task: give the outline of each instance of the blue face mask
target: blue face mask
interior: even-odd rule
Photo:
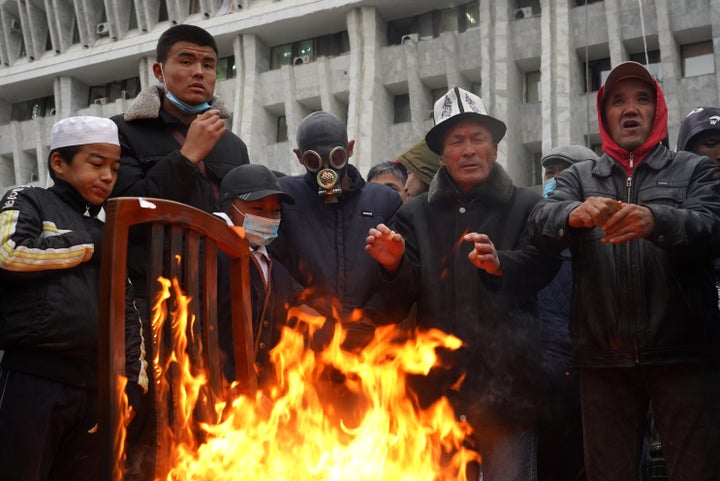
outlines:
[[[179,99],[166,88],[166,96],[171,103],[176,106],[179,110],[185,114],[190,115],[199,114],[204,112],[210,109],[212,107],[207,101],[202,104],[194,106],[186,103]]]
[[[544,182],[543,191],[543,195],[546,199],[547,198],[551,192],[555,190],[557,183],[556,184],[556,179],[554,177]]]
[[[252,247],[257,247],[267,245],[278,237],[278,232],[281,219],[274,219],[250,214],[246,214],[241,211],[234,205],[231,205],[235,210],[244,216],[242,227],[245,227],[245,236]]]

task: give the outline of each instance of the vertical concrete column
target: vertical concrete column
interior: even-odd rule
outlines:
[[[654,5],[657,18],[657,24],[658,38],[661,55],[662,71],[662,88],[669,113],[668,120],[668,130],[671,134],[671,145],[674,149],[677,130],[682,119],[677,113],[680,112],[679,99],[679,81],[682,76],[681,61],[675,39],[671,29],[671,12],[669,0],[655,0]],[[650,2],[643,2],[645,10],[642,14],[646,16],[652,9]]]
[[[625,48],[622,42],[622,32],[620,18],[621,13],[620,4],[623,0],[606,0],[604,1],[608,34],[608,41],[612,68],[628,58]]]
[[[552,0],[542,0],[541,7],[542,14],[541,19],[541,89],[542,151],[546,152],[555,146],[570,143],[572,138],[573,117],[574,111],[571,104],[572,97],[569,77],[570,63],[575,57],[571,48],[570,21],[570,13],[567,2],[556,2]]]
[[[140,79],[140,84],[142,89],[143,89],[160,82],[156,78],[153,71],[153,66],[155,62],[155,56],[154,54],[151,56],[142,57],[138,62],[138,75]]]
[[[345,108],[332,93],[336,91],[332,81],[334,77],[331,68],[330,59],[327,57],[319,57],[312,65],[317,71],[317,77],[319,81],[319,85],[321,108],[324,111],[331,112],[344,119],[346,115]]]
[[[88,101],[89,87],[85,84],[74,77],[64,76],[60,76],[53,79],[53,90],[56,114],[54,118],[58,119],[74,115],[79,110],[88,106]]]
[[[427,116],[430,106],[429,107],[424,85],[420,79],[419,70],[417,40],[406,40],[402,46],[405,62],[405,70],[410,102],[411,119],[413,131],[416,135],[421,136],[425,134],[424,130],[423,121]]]
[[[233,82],[235,95],[233,97],[232,104],[227,106],[233,113],[233,119],[231,127],[231,131],[242,138],[242,128],[244,116],[244,108],[245,90],[250,82],[254,88],[254,83],[245,78],[248,73],[245,60],[244,43],[243,35],[236,35],[233,39],[232,45],[236,68],[236,74]]]
[[[720,2],[714,0],[709,2],[710,4],[710,20],[713,44],[715,71],[716,89],[717,96],[713,99],[707,99],[713,105],[720,105]]]
[[[514,4],[509,0],[502,1],[480,1],[480,27],[482,32],[481,55],[482,97],[491,115],[505,122],[508,126],[508,134],[498,146],[498,162],[505,167],[509,175],[520,184],[526,183],[529,175],[523,161],[525,154],[519,129],[521,124],[519,116],[521,98],[517,95],[510,96],[510,92],[520,92],[519,73],[513,58],[510,37],[510,12]]]
[[[382,29],[384,24],[378,16],[376,9],[371,7],[350,10],[347,17],[351,51],[350,66],[350,93],[348,119],[348,135],[356,140],[353,163],[361,172],[367,172],[373,163],[373,159],[384,159],[387,155],[387,133],[385,127],[390,121],[387,117],[393,111],[379,108],[377,106],[392,105],[392,100],[382,84],[380,64],[382,60],[379,51],[381,47],[380,40],[386,37]]]

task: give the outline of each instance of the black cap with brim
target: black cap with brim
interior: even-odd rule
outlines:
[[[505,123],[487,114],[487,110],[482,99],[468,91],[455,87],[434,103],[433,116],[436,125],[426,134],[425,139],[428,146],[435,153],[442,154],[442,144],[445,133],[459,122],[466,119],[475,120],[484,125],[491,133],[494,143],[499,143],[505,135],[507,128]]]
[[[221,183],[220,189],[221,193],[221,202],[223,203],[234,198],[239,198],[246,201],[253,201],[262,199],[271,195],[279,195],[281,200],[289,204],[294,204],[295,200],[291,195],[283,191],[278,182],[276,177],[271,170],[264,166],[259,164],[247,164],[236,167],[226,174]]]

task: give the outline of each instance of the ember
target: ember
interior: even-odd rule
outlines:
[[[458,349],[462,341],[439,331],[418,332],[408,339],[407,334],[393,327],[380,327],[371,343],[360,352],[351,353],[340,349],[345,333],[337,329],[329,345],[319,353],[307,348],[306,335],[299,329],[285,328],[280,343],[270,354],[278,376],[276,386],[253,397],[237,396],[227,405],[216,405],[217,423],[201,424],[202,436],[198,436],[191,420],[198,402],[203,402],[201,387],[206,377],[189,363],[186,352],[187,340],[182,338],[187,324],[196,320],[187,310],[187,300],[173,282],[177,309],[169,318],[176,327],[175,354],[165,367],[156,367],[160,375],[172,369],[181,372],[181,393],[173,394],[182,404],[175,414],[184,416],[182,432],[172,432],[173,446],[167,480],[210,480],[215,481],[265,479],[294,481],[343,479],[403,481],[466,480],[465,465],[479,456],[462,445],[471,428],[457,420],[449,403],[444,398],[424,410],[419,409],[406,388],[405,378],[409,374],[426,374],[436,362],[435,347]],[[305,316],[300,321],[311,333],[323,326],[324,318]],[[169,298],[170,283],[163,280],[164,294],[158,304]],[[158,305],[155,309],[157,322],[165,311]],[[290,314],[299,318],[302,314],[298,311]]]

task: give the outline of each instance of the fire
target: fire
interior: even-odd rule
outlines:
[[[275,386],[260,391],[253,396],[239,395],[226,404],[216,405],[212,422],[198,424],[192,420],[197,404],[203,402],[202,387],[207,376],[191,365],[186,350],[185,327],[196,320],[187,310],[187,301],[176,282],[172,282],[177,310],[168,317],[175,327],[174,352],[165,366],[154,365],[159,376],[174,370],[181,373],[179,391],[172,396],[180,402],[180,432],[171,433],[173,443],[166,480],[218,481],[263,479],[292,481],[353,479],[357,480],[420,481],[449,480],[466,481],[465,466],[469,461],[479,461],[479,456],[462,444],[471,431],[466,423],[458,421],[448,401],[444,397],[423,411],[407,390],[405,379],[408,374],[426,374],[436,362],[435,348],[459,349],[461,340],[436,330],[408,334],[393,327],[380,327],[371,343],[359,352],[348,352],[340,347],[347,332],[337,328],[329,345],[318,352],[308,348],[307,340],[326,320],[321,317],[309,316],[298,310],[291,312],[306,329],[285,327],[279,345],[270,353],[276,374]],[[167,311],[161,306],[170,296],[170,282],[163,280],[164,294],[156,305],[154,323],[161,324]]]

